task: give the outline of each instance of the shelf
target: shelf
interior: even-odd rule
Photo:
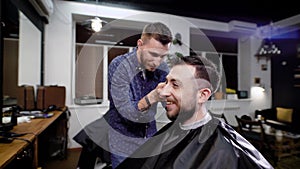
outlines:
[[[294,78],[296,79],[300,79],[300,74],[294,74]]]
[[[246,98],[244,99],[221,99],[217,100],[219,99],[210,100],[207,102],[249,102],[253,100],[250,98]]]
[[[269,61],[272,56],[273,55],[255,55],[256,58],[258,62],[262,59],[266,59],[264,60]]]
[[[216,111],[229,110],[233,110],[240,109],[240,106],[227,106],[225,107],[214,107],[208,108],[212,111]]]

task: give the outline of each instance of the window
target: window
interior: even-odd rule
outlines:
[[[103,72],[104,46],[76,44],[76,49],[75,82],[75,98],[86,97],[95,97],[101,99],[103,99]]]
[[[108,66],[112,59],[121,54],[127,53],[132,48],[128,47],[124,47],[112,46],[93,44],[85,44],[77,43],[76,46],[75,69],[75,96],[74,100],[75,104],[83,104],[81,105],[89,104],[93,104],[106,103],[108,100],[107,73],[108,71]]]
[[[225,53],[207,52],[199,51],[195,53],[197,53],[206,57],[213,61],[218,67],[218,69],[221,73],[222,76],[219,91],[226,93],[226,88],[235,89],[233,90],[238,90],[238,83],[237,64],[237,54],[235,53]]]

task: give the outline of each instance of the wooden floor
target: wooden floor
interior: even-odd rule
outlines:
[[[290,156],[292,157],[288,157],[282,158],[278,163],[276,167],[275,165],[275,169],[299,169],[300,167],[300,156]]]
[[[82,149],[69,149],[68,152],[68,156],[67,158],[62,160],[58,159],[53,159],[47,162],[47,164],[41,169],[76,169],[77,165],[77,164],[81,150]],[[295,169],[300,168],[300,156],[298,155],[299,156],[294,156],[282,158],[278,163],[277,166],[274,166],[275,169]],[[273,164],[272,160],[269,159],[271,164]]]
[[[79,148],[77,149],[68,149],[67,158],[65,159],[50,159],[45,165],[42,169],[76,169],[77,167],[77,163],[80,155],[81,149]]]

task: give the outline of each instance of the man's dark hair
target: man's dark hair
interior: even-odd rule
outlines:
[[[192,56],[187,56],[179,57],[175,58],[172,62],[172,66],[185,64],[194,66],[196,69],[194,77],[197,78],[201,78],[206,80],[211,83],[212,89],[212,93],[216,92],[219,87],[221,77],[216,65],[211,61],[206,58],[199,55],[190,55]]]
[[[141,38],[144,40],[147,39],[153,38],[158,41],[164,45],[168,44],[168,43],[172,42],[172,35],[170,29],[164,24],[160,22],[154,22],[156,23],[151,23],[146,25],[143,30]]]

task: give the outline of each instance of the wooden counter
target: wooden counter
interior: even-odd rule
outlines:
[[[19,153],[20,153],[26,148],[29,146],[29,142],[25,141],[27,140],[33,143],[34,152],[33,161],[33,168],[38,168],[38,159],[38,139],[40,134],[44,131],[63,114],[63,111],[53,111],[54,115],[53,116],[49,118],[45,118],[31,119],[31,123],[23,123],[19,124],[12,129],[11,132],[20,133],[29,133],[23,136],[17,138],[26,139],[24,140],[15,139],[12,143],[0,143],[0,169],[1,169],[8,165],[11,161],[15,159]]]

